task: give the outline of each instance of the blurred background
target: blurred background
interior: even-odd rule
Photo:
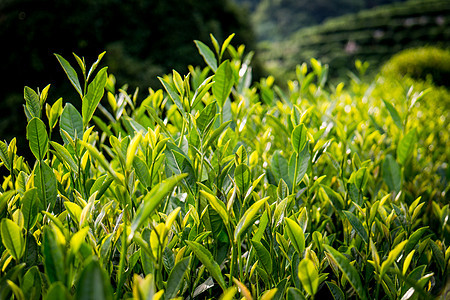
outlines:
[[[116,77],[118,86],[127,83],[131,94],[137,86],[141,89],[140,97],[145,97],[147,87],[161,88],[156,77],[175,69],[182,74],[186,74],[188,65],[205,66],[192,40],[200,40],[210,45],[209,33],[213,33],[220,43],[231,33],[236,33],[232,45],[246,44],[246,51],[255,51],[254,70],[254,81],[270,73],[281,81],[293,77],[295,66],[313,57],[330,65],[330,78],[345,78],[357,58],[370,63],[370,70],[376,72],[395,54],[405,49],[426,46],[436,46],[442,49],[448,48],[450,43],[450,0],[314,0],[113,0],[0,0],[0,52],[2,60],[0,64],[0,140],[10,141],[14,136],[18,137],[19,154],[24,155],[26,119],[22,108],[24,86],[43,89],[47,84],[52,84],[48,100],[50,104],[60,97],[76,106],[81,106],[78,96],[68,81],[53,53],[58,53],[75,65],[72,52],[85,58],[88,65],[95,61],[99,52],[108,51],[103,62]],[[448,86],[449,77],[443,76],[443,84]],[[444,65],[437,56],[435,64]]]

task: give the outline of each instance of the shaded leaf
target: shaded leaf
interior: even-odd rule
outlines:
[[[17,261],[21,259],[24,253],[25,249],[25,244],[24,239],[21,228],[17,224],[11,220],[4,218],[1,222],[1,230],[2,240],[3,244],[13,258]]]
[[[361,279],[355,267],[351,265],[348,259],[342,254],[330,246],[325,244],[324,246],[326,250],[331,256],[334,260],[339,268],[343,273],[349,282],[355,290],[361,299],[368,299],[364,288],[361,282]]]
[[[48,150],[48,137],[45,125],[41,120],[35,117],[28,122],[27,129],[27,137],[29,144],[30,149],[37,160],[43,160]]]
[[[214,259],[211,253],[203,246],[197,242],[185,240],[186,243],[200,261],[206,268],[214,279],[215,279],[224,292],[226,289],[226,283],[222,275],[220,268],[218,264]]]

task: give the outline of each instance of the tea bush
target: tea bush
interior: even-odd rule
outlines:
[[[405,50],[395,55],[383,65],[381,72],[387,76],[396,76],[400,78],[407,75],[417,80],[421,80],[426,81],[428,76],[430,76],[431,81],[438,85],[450,87],[450,50],[447,50],[429,46],[425,47]]]
[[[164,90],[150,90],[143,101],[138,101],[139,95],[118,87],[106,67],[97,71],[103,52],[90,68],[77,56],[78,73],[62,56],[56,56],[82,102],[81,112],[61,98],[49,105],[50,85],[36,91],[26,86],[24,90],[28,142],[35,159],[27,162],[17,153],[16,140],[0,142],[1,165],[10,173],[2,181],[0,199],[1,237],[0,254],[0,299],[160,299],[185,298],[306,299],[327,297],[337,299],[417,299],[445,293],[450,254],[448,243],[450,237],[448,193],[450,136],[448,111],[424,110],[432,92],[396,86],[385,99],[382,79],[364,84],[356,75],[349,85],[326,86],[328,67],[313,59],[311,70],[304,64],[296,68],[297,80],[288,82],[284,91],[275,85],[273,76],[251,85],[251,53],[245,54],[244,46],[232,47],[231,36],[221,46],[212,36],[213,50],[198,40],[196,46],[207,64],[207,68],[189,67],[190,73],[183,76],[176,71],[159,79]]]

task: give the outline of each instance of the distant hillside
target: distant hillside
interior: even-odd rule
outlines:
[[[406,2],[391,4],[328,20],[324,24],[299,30],[284,41],[272,43],[267,42],[261,44],[263,60],[276,69],[293,71],[296,64],[306,61],[313,57],[330,64],[334,76],[341,70],[351,68],[356,59],[368,61],[374,66],[378,66],[396,52],[404,49],[426,45],[436,45],[442,47],[450,47],[450,0],[411,0]]]
[[[301,28],[319,24],[329,18],[336,17],[381,5],[403,1],[405,0],[317,0],[313,1],[305,0],[235,0],[236,2],[245,6],[251,11],[251,20],[258,37],[261,40],[281,40]]]

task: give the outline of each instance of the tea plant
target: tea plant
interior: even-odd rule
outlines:
[[[74,55],[79,71],[60,55],[56,56],[82,103],[81,113],[69,102],[59,99],[51,105],[47,102],[50,85],[40,91],[25,87],[24,93],[29,147],[35,159],[28,162],[18,154],[15,140],[0,142],[1,165],[10,173],[2,180],[0,200],[1,235],[0,256],[0,299],[158,299],[187,298],[306,299],[327,297],[337,299],[417,299],[445,292],[450,256],[449,238],[448,167],[450,133],[448,110],[435,119],[436,112],[421,103],[435,101],[432,91],[417,91],[412,87],[404,94],[393,88],[391,98],[384,98],[381,80],[369,84],[361,82],[356,75],[349,87],[327,85],[328,67],[313,59],[311,70],[304,64],[296,68],[297,80],[288,82],[285,92],[275,85],[273,76],[252,85],[250,61],[253,53],[245,54],[245,46],[232,47],[232,35],[221,44],[211,35],[212,49],[200,41],[194,42],[208,67],[190,67],[187,76],[174,72],[159,79],[164,90],[151,90],[144,100],[138,102],[138,91],[131,94],[124,88],[117,88],[106,67],[96,71],[104,54],[89,68],[83,58]]]

